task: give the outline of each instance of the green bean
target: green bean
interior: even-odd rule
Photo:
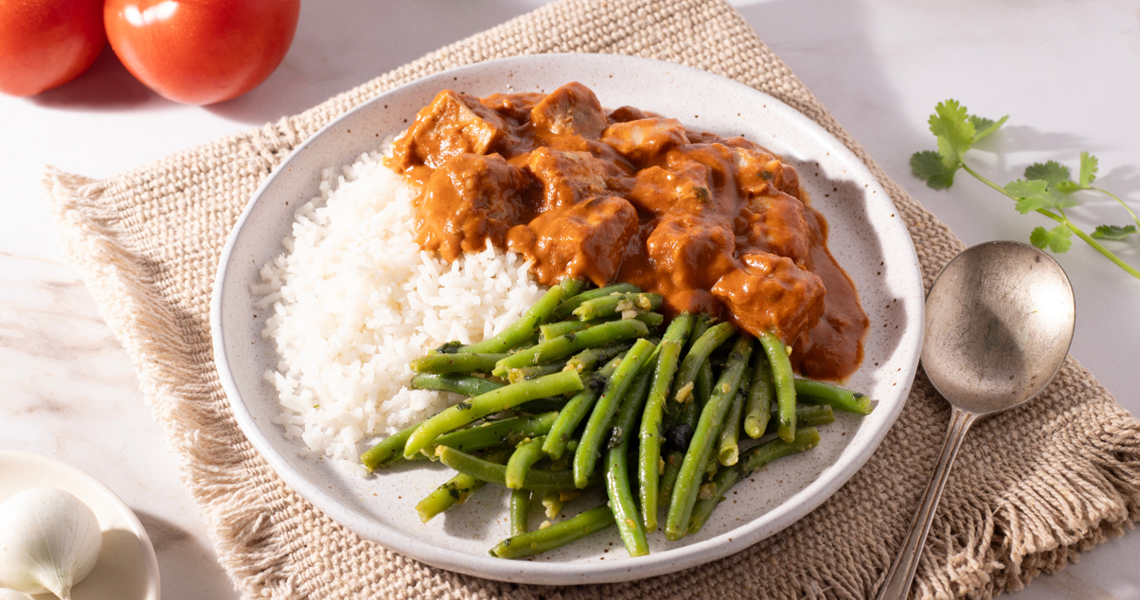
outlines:
[[[636,319],[644,323],[651,328],[656,328],[661,326],[664,322],[665,318],[663,314],[656,312],[645,312],[647,313],[642,313],[634,317]]]
[[[688,402],[691,398],[693,388],[689,384],[695,384],[697,374],[701,367],[707,360],[712,351],[732,337],[736,329],[730,322],[724,322],[711,327],[693,343],[681,364],[674,384],[676,400],[681,403]]]
[[[485,483],[465,474],[460,473],[436,489],[418,503],[415,507],[422,522],[426,523],[435,516],[445,511],[456,504],[465,502],[470,495],[485,485]]]
[[[468,396],[476,396],[504,386],[498,383],[481,378],[467,375],[455,374],[435,374],[430,373],[417,375],[410,381],[410,388],[415,389],[446,391]]]
[[[773,387],[771,366],[764,352],[754,352],[752,364],[753,369],[748,398],[745,406],[744,429],[746,434],[752,438],[759,438],[764,432],[767,427],[771,417],[771,408],[775,398],[775,392]]]
[[[666,520],[665,533],[667,539],[674,541],[684,537],[701,481],[707,467],[716,438],[731,403],[735,396],[752,351],[752,337],[746,334],[738,336],[720,377],[715,385],[713,394],[703,409],[697,426],[682,463]]]
[[[607,452],[605,462],[605,478],[609,503],[619,530],[619,535],[630,557],[642,556],[649,553],[646,531],[641,522],[637,506],[634,502],[630,487],[627,466],[627,445],[623,443]]]
[[[537,414],[549,412],[558,412],[562,410],[569,400],[568,396],[562,395],[545,398],[535,399],[516,409],[517,411],[524,412],[528,414]]]
[[[658,505],[667,507],[670,503],[683,460],[685,453],[684,449],[672,448],[666,454],[663,460],[663,467],[659,485],[658,501]]]
[[[571,439],[564,444],[565,451],[564,455],[556,460],[552,458],[548,469],[552,471],[556,471],[571,470],[573,456],[578,444],[578,439]]]
[[[535,365],[574,354],[579,351],[621,341],[642,338],[649,334],[649,327],[636,319],[628,318],[596,325],[586,330],[566,334],[556,338],[535,344],[535,346],[500,359],[492,373],[502,377],[512,368],[530,365]]]
[[[828,405],[837,410],[864,415],[871,414],[872,408],[869,397],[863,394],[850,391],[827,383],[806,379],[796,378],[794,382],[797,398],[805,404],[819,404]]]
[[[613,294],[588,300],[579,305],[572,313],[582,321],[586,321],[605,318],[620,314],[624,316],[625,311],[634,311],[638,313],[643,313],[655,310],[661,306],[663,298],[660,294],[650,293],[624,293],[622,294]]]
[[[739,456],[739,434],[742,422],[743,405],[748,392],[744,382],[751,382],[751,367],[747,367],[741,379],[742,383],[733,399],[720,431],[717,447],[717,460],[721,465],[728,466],[736,464]]]
[[[560,304],[555,310],[552,315],[551,321],[558,321],[563,320],[570,316],[574,310],[584,302],[591,299],[610,295],[614,293],[641,292],[640,288],[632,284],[624,283],[606,286],[584,292],[569,298]]]
[[[543,340],[549,339],[615,320],[614,318],[608,318],[604,319],[597,319],[586,321],[561,321],[542,325],[540,328]],[[649,312],[639,314],[633,318],[643,322],[650,327],[659,327],[664,321],[664,315],[656,312]]]
[[[609,440],[606,447],[610,449],[622,444],[628,446],[629,439],[636,439],[637,427],[647,399],[654,370],[653,366],[656,362],[661,347],[655,347],[640,369],[632,386],[626,394],[613,418]]]
[[[680,353],[693,325],[694,319],[690,313],[683,313],[675,318],[669,326],[660,345],[649,396],[643,414],[639,430],[638,480],[642,522],[647,531],[656,531],[656,525],[661,449],[663,441],[663,416],[664,408],[679,361]]]
[[[664,433],[671,443],[680,431],[674,429],[680,421],[691,421],[694,427],[699,414],[696,408],[678,402],[676,396],[678,389],[675,377],[671,390],[672,395],[666,401],[664,412]],[[686,351],[713,325],[713,319],[708,313],[700,313],[696,318],[687,342]],[[701,375],[707,371],[710,375],[706,380],[711,390],[711,367],[704,365],[698,373],[693,390],[696,394],[701,384]],[[688,435],[679,436],[683,438],[683,443],[678,444],[682,450],[687,446],[687,440],[691,435],[691,426]],[[686,413],[686,408],[691,409]],[[707,400],[707,396],[701,401]]]
[[[625,352],[633,345],[633,341],[622,341],[593,348],[589,348],[578,353],[567,361],[566,366],[579,372],[584,373],[593,369],[598,365],[615,357]]]
[[[506,467],[445,446],[439,446],[436,451],[437,455],[442,463],[455,470],[472,476],[482,481],[506,487]],[[572,471],[551,471],[531,468],[527,473],[522,489],[542,491],[575,489]],[[596,483],[597,476],[589,483]]]
[[[712,374],[710,362],[706,361],[697,374],[692,393],[693,401],[687,402],[681,405],[681,410],[667,433],[670,442],[682,450],[687,449],[700,415],[701,410],[707,402],[712,392]]]
[[[557,360],[546,364],[510,369],[508,372],[507,378],[510,383],[516,383],[536,378],[541,376],[559,372],[566,366],[567,360]]]
[[[576,279],[566,278],[561,281],[559,285],[564,289],[565,293],[564,297],[568,299],[576,296],[581,293],[588,283],[585,279]]]
[[[411,425],[400,431],[385,438],[361,455],[361,462],[370,472],[374,470],[381,464],[397,456],[402,456],[407,440],[422,422]]]
[[[417,504],[416,509],[422,522],[426,523],[435,516],[447,510],[456,504],[463,504],[470,495],[482,487],[486,483],[470,476],[460,473],[447,482],[440,486]],[[501,462],[507,456],[507,451],[501,450],[488,455],[487,460],[494,462]]]
[[[758,337],[772,368],[773,382],[775,386],[777,405],[778,436],[786,442],[793,442],[796,426],[796,417],[795,413],[796,397],[794,378],[787,348],[783,341],[772,332],[764,332]]]
[[[546,528],[511,537],[499,543],[490,552],[494,557],[515,559],[531,556],[566,545],[591,534],[605,529],[614,524],[613,514],[607,506],[603,505]]]
[[[625,356],[609,381],[605,390],[595,404],[579,442],[574,458],[573,465],[574,480],[577,487],[581,488],[585,486],[592,475],[599,456],[600,447],[604,436],[610,429],[612,420],[624,397],[655,348],[651,342],[643,338],[638,340]]]
[[[511,533],[511,537],[529,532],[529,515],[532,492],[529,490],[515,489],[511,491],[509,509]]]
[[[598,324],[593,322],[575,321],[559,321],[545,324],[540,326],[541,335],[540,339],[544,341],[588,328]]]
[[[473,372],[490,372],[495,366],[497,362],[509,356],[503,353],[464,353],[462,354],[429,354],[412,360],[409,365],[412,370],[418,373],[430,373],[443,374],[458,373],[469,374]]]
[[[832,423],[835,421],[833,409],[829,406],[825,405],[810,405],[808,406],[798,406],[796,410],[797,426],[810,427],[818,427]],[[766,435],[777,433],[778,424],[772,420],[768,425],[764,433]]]
[[[432,445],[411,457],[411,460],[434,458],[434,446],[446,446],[467,452],[503,445],[514,446],[521,440],[546,434],[557,417],[558,412],[549,412],[528,417],[516,417],[489,422],[443,435],[437,438]],[[401,453],[384,464],[390,464],[404,458]]]
[[[523,439],[545,435],[553,424],[557,416],[557,412],[549,412],[527,417],[515,417],[494,421],[470,428],[442,435],[434,441],[432,445],[443,445],[467,452],[504,444],[513,446]]]
[[[547,320],[562,301],[568,297],[566,283],[574,280],[566,280],[563,285],[554,286],[516,321],[509,326],[496,336],[475,344],[464,346],[457,350],[461,353],[502,353],[518,346],[538,331],[538,326]]]
[[[698,532],[707,521],[713,510],[732,486],[774,460],[814,448],[819,442],[819,434],[813,427],[797,429],[793,442],[789,443],[777,438],[758,444],[744,453],[739,463],[731,467],[719,470],[713,478],[715,489],[709,497],[698,500],[693,510],[686,533],[691,534]]]
[[[505,482],[507,487],[513,489],[521,489],[527,473],[534,464],[546,456],[542,451],[542,443],[545,436],[539,436],[519,444],[507,463],[505,475]]]
[[[542,342],[529,349],[502,358],[496,363],[493,373],[498,376],[504,376],[510,368],[539,364],[573,354],[585,349],[628,339],[641,338],[648,335],[648,327],[643,323],[633,319],[625,319],[605,323],[577,332],[572,333]]]
[[[605,460],[605,480],[609,503],[619,530],[619,534],[627,551],[631,557],[641,556],[649,553],[645,529],[642,524],[630,487],[628,468],[628,446],[637,418],[642,412],[643,405],[647,397],[652,376],[652,370],[647,366],[642,369],[634,386],[627,394],[614,420],[613,431]],[[655,362],[655,356],[651,356],[650,361]]]
[[[582,389],[583,385],[578,373],[574,371],[564,371],[520,383],[508,385],[462,402],[445,410],[426,421],[410,435],[404,449],[404,457],[410,457],[415,453],[431,444],[440,435],[463,426],[485,416],[521,405],[530,400],[552,396]]]
[[[544,452],[556,461],[562,457],[574,432],[593,407],[598,396],[605,387],[609,378],[616,370],[622,359],[619,357],[612,359],[609,363],[596,373],[587,378],[585,387],[572,398],[559,413],[547,436],[543,446]]]

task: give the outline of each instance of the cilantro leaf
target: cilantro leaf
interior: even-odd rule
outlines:
[[[962,151],[946,138],[940,136],[937,140],[938,153],[944,166],[949,169],[955,169],[961,164],[963,151]]]
[[[974,126],[968,118],[966,108],[961,106],[957,101],[950,99],[938,104],[929,120],[930,131],[938,138],[938,148],[943,160],[943,164],[949,167],[955,167],[960,161],[963,154],[972,146],[976,132]]]
[[[1095,179],[1097,175],[1099,162],[1097,158],[1086,151],[1081,152],[1080,172],[1078,182],[1083,187],[1088,187]]]
[[[910,168],[914,175],[925,182],[929,186],[937,190],[943,190],[954,184],[954,174],[959,167],[947,168],[942,162],[942,157],[936,152],[932,150],[925,150],[921,152],[915,152],[910,158]]]
[[[1119,241],[1124,239],[1138,231],[1135,225],[1118,226],[1112,225],[1099,225],[1091,235],[1092,238]]]
[[[1015,180],[1005,185],[1005,191],[1013,197],[1017,198],[1016,209],[1023,214],[1039,209],[1058,208],[1064,208],[1076,205],[1076,201],[1069,198],[1061,192],[1051,188],[1045,180],[1033,179],[1035,180]]]
[[[1054,189],[1065,194],[1067,194],[1084,189],[1079,183],[1071,181],[1061,181],[1053,184]]]
[[[1055,161],[1050,160],[1045,163],[1036,163],[1026,168],[1024,177],[1028,180],[1037,180],[1044,181],[1054,186],[1062,182],[1066,182],[1070,181],[1070,173],[1069,168]]]
[[[1071,231],[1063,225],[1059,225],[1048,231],[1043,227],[1037,227],[1031,232],[1030,240],[1033,245],[1041,249],[1047,248],[1056,253],[1065,253],[1071,246]]]
[[[991,134],[1001,127],[1008,119],[1008,115],[1004,116],[997,121],[972,115],[969,118],[974,127],[976,132],[974,138],[975,143]]]

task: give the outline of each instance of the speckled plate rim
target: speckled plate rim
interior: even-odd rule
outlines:
[[[572,71],[576,68],[660,70],[701,83],[749,96],[828,149],[828,155],[844,164],[844,172],[868,188],[866,198],[889,206],[894,218],[896,213],[892,201],[863,163],[833,135],[785,103],[736,81],[677,64],[636,57],[594,54],[545,54],[505,58],[443,71],[388,91],[337,118],[299,146],[259,188],[235,225],[221,256],[211,304],[211,328],[216,364],[222,385],[231,403],[235,419],[252,444],[289,486],[337,522],[384,547],[436,567],[485,578],[522,583],[557,585],[627,581],[679,571],[736,553],[791,525],[827,500],[865,464],[900,414],[916,373],[923,332],[923,290],[920,265],[912,243],[901,217],[875,227],[876,233],[899,244],[901,256],[888,256],[889,267],[900,270],[909,287],[905,296],[906,319],[898,346],[904,348],[902,358],[894,361],[900,372],[889,397],[878,396],[876,410],[858,430],[858,444],[852,443],[834,464],[805,488],[760,517],[717,537],[635,559],[610,561],[605,563],[551,563],[505,560],[459,552],[444,546],[426,543],[383,526],[355,508],[335,499],[319,481],[315,481],[283,457],[277,446],[283,435],[281,428],[256,422],[234,379],[235,354],[228,352],[224,310],[227,271],[234,267],[233,253],[258,202],[270,191],[306,150],[337,134],[342,122],[387,100],[429,86],[438,91],[462,75],[520,70],[537,65],[553,65]],[[686,93],[686,90],[670,89],[668,93]]]
[[[23,490],[46,485],[72,493],[90,507],[99,519],[104,531],[111,525],[125,526],[125,530],[137,537],[141,563],[132,574],[142,577],[145,600],[159,600],[161,588],[157,557],[148,534],[136,515],[111,489],[94,477],[79,468],[50,457],[33,453],[0,449],[0,504],[12,495],[1,493],[6,489],[14,489],[13,494]],[[113,581],[102,581],[102,591],[112,593],[98,593],[93,596],[91,590],[83,588],[89,583],[86,579],[73,587],[73,597],[95,600],[101,599],[130,600],[122,598],[121,593],[105,590],[106,585],[114,585]],[[122,557],[108,557],[101,554],[99,560],[89,578],[98,576],[100,568],[116,570],[110,577],[120,578],[125,574],[120,569],[125,566],[117,563],[106,568],[104,561]],[[35,597],[53,597],[50,593]]]

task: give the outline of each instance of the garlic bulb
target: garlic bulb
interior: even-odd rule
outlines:
[[[0,585],[28,594],[36,594],[50,591],[63,600],[68,600],[72,586],[86,577],[96,563],[102,544],[102,532],[96,516],[87,505],[70,493],[52,488],[41,487],[25,490],[11,497],[0,506]]]
[[[0,588],[0,600],[32,600],[29,596],[11,589],[5,588]]]

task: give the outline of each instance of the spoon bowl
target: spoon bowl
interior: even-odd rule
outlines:
[[[1033,246],[1015,242],[1000,241],[976,245],[957,256],[942,270],[927,297],[925,319],[926,331],[921,354],[922,365],[934,387],[953,405],[980,415],[1009,409],[1024,403],[1042,391],[1059,369],[1068,351],[1075,326],[1075,303],[1069,280],[1055,260]]]
[[[907,598],[921,553],[952,464],[969,428],[978,418],[1021,405],[1040,393],[1058,372],[1069,350],[1075,325],[1075,303],[1070,282],[1058,263],[1036,247],[1016,242],[1002,241],[978,244],[957,255],[940,273],[926,298],[925,333],[921,355],[922,366],[933,386],[953,407],[945,442],[925,493],[895,561],[888,570],[875,600]]]

